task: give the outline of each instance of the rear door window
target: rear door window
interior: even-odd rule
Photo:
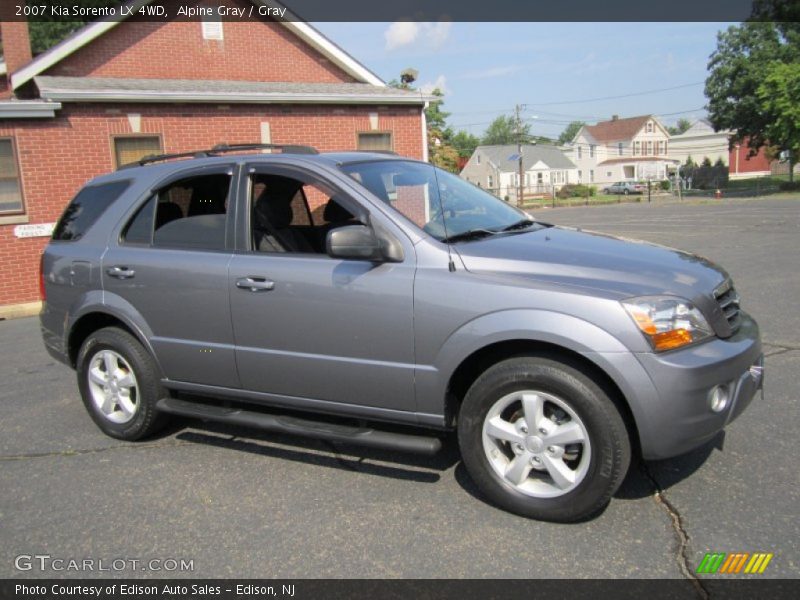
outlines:
[[[110,183],[87,186],[82,189],[68,205],[54,229],[52,239],[58,241],[74,241],[80,239],[114,201],[116,201],[130,184],[130,181],[116,181]]]
[[[158,191],[145,202],[126,227],[123,234],[124,241],[129,244],[141,244],[162,247],[204,250],[223,250],[226,245],[226,227],[231,176],[228,172],[195,176],[179,180]]]

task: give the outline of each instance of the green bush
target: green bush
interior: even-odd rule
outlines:
[[[779,184],[779,189],[782,191],[800,191],[800,181],[796,181],[790,182],[786,181]]]
[[[558,198],[563,199],[574,197],[591,197],[595,196],[597,190],[595,186],[589,186],[582,184],[565,184],[557,193]]]
[[[661,180],[659,184],[661,190],[666,191],[670,190],[670,181],[668,180]]]

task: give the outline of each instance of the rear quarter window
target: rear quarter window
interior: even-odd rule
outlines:
[[[89,186],[85,187],[77,194],[64,211],[54,230],[52,239],[58,241],[74,241],[80,239],[113,202],[117,200],[130,185],[130,181],[118,181],[109,183]]]

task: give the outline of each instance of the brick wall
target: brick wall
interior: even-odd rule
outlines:
[[[218,105],[65,105],[55,119],[15,121],[0,119],[0,136],[13,136],[16,142],[27,214],[31,223],[43,223],[55,221],[71,198],[88,179],[113,169],[112,135],[132,133],[128,113],[141,114],[141,133],[160,133],[166,153],[206,148],[223,141],[230,143],[260,141],[261,122],[269,122],[273,143],[308,143],[323,151],[356,149],[357,131],[370,131],[369,112],[378,112],[378,130],[394,132],[394,149],[400,154],[422,159],[421,117],[419,108],[310,106],[302,107]],[[17,239],[13,234],[14,225],[0,225],[0,305],[38,300],[38,260],[47,238]]]
[[[47,71],[48,75],[127,78],[184,79],[314,82],[351,82],[355,80],[280,24],[272,21],[252,21],[222,22],[224,40],[203,40],[201,22],[175,21],[162,22],[125,22],[76,52]],[[228,0],[227,5],[249,8],[253,4],[246,0]]]

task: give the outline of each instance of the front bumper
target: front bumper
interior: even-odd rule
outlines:
[[[644,459],[669,458],[692,450],[715,437],[724,427],[743,412],[763,385],[763,358],[759,330],[755,321],[742,312],[742,323],[736,334],[729,339],[716,339],[692,347],[663,354],[639,353],[636,357],[652,382],[658,397],[657,403],[649,402],[639,407],[645,411],[645,419],[637,420]],[[709,392],[719,384],[728,387],[730,399],[724,409],[719,412],[711,411]]]

